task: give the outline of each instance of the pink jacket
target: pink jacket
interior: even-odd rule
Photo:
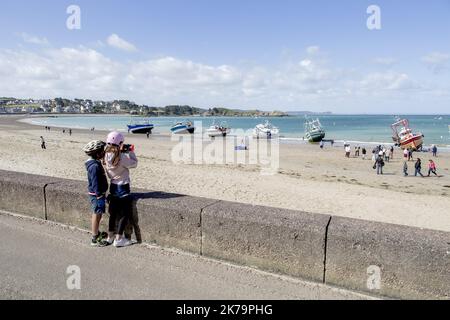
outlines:
[[[121,153],[120,160],[117,166],[112,166],[112,159],[114,155],[113,153],[108,153],[105,155],[105,159],[106,167],[105,165],[106,172],[109,178],[111,183],[119,185],[130,184],[129,169],[132,168],[136,168],[138,161],[136,156],[134,152],[130,152],[128,153]]]

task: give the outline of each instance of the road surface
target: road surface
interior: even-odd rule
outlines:
[[[125,248],[106,247],[102,248],[91,248],[89,242],[90,236],[87,232],[50,222],[0,213],[0,299],[174,299],[178,300],[207,299],[231,300],[236,299],[367,299],[367,296],[340,289],[268,273],[190,254],[175,250],[146,245],[135,245]]]

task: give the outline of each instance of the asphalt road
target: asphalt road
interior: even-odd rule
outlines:
[[[39,220],[0,213],[0,299],[172,299],[181,300],[200,299],[218,299],[222,300],[249,299],[367,299],[367,296],[340,289],[268,273],[190,254],[175,250],[146,245],[135,245],[125,248],[115,248],[111,246],[102,248],[92,248],[89,244],[90,236],[87,232],[53,223]],[[72,273],[67,273],[69,266],[76,266],[68,270]]]

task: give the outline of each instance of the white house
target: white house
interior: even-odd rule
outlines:
[[[121,111],[121,107],[119,103],[114,103],[112,106],[112,108],[116,110],[117,111]]]
[[[55,106],[52,110],[52,113],[62,113],[62,107],[59,105]]]

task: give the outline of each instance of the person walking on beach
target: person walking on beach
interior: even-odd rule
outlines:
[[[106,232],[100,232],[99,227],[102,217],[106,210],[106,200],[105,196],[108,189],[108,183],[104,169],[100,160],[104,157],[105,143],[99,140],[93,140],[86,145],[82,150],[90,157],[85,163],[88,179],[88,192],[92,210],[91,223],[91,229],[92,235],[91,242],[91,246],[100,247],[108,245],[105,239],[107,235]]]
[[[391,146],[389,152],[389,156],[390,160],[393,160],[394,158],[394,148],[395,147]]]
[[[391,161],[390,160],[389,151],[385,148],[383,148],[383,152],[384,160],[387,162]]]
[[[377,171],[377,175],[382,174],[383,174],[383,169],[384,163],[382,151],[380,151],[378,156],[374,165],[374,169],[375,167]]]
[[[436,169],[436,165],[433,160],[429,159],[428,169],[429,167],[428,174],[428,178],[432,172],[435,176],[437,176]]]
[[[40,136],[41,144],[41,149],[46,150],[46,143],[43,137],[44,136]]]
[[[408,167],[407,162],[405,159],[403,166],[403,173],[405,177],[408,176]]]
[[[421,172],[421,159],[419,158],[417,158],[417,160],[415,164],[415,175],[416,177],[418,173],[421,177],[424,177],[422,173]]]
[[[111,132],[107,137],[107,146],[105,152],[104,162],[107,174],[110,179],[109,214],[110,212],[109,229],[107,242],[112,243],[116,247],[121,247],[128,246],[132,244],[131,240],[127,239],[124,235],[125,228],[132,217],[132,198],[130,192],[130,176],[129,169],[137,167],[138,160],[135,154],[133,145],[124,145],[124,136],[118,132]],[[118,228],[116,231],[116,221],[118,221]]]
[[[387,156],[387,151],[385,147],[383,146],[381,150],[383,159],[385,160],[383,161],[388,161]]]
[[[359,157],[360,153],[360,147],[358,146],[356,147],[355,145],[355,157]]]
[[[438,146],[434,145],[432,147],[432,153],[433,157],[437,157],[437,147]]]
[[[71,137],[72,133],[72,129],[69,129],[69,134]]]
[[[350,145],[347,144],[345,147],[345,157],[349,158],[350,156],[351,149]]]
[[[365,147],[363,147],[362,150],[362,159],[365,160],[366,156],[366,154],[367,152]]]
[[[408,162],[409,160],[414,161],[413,156],[413,151],[411,147],[409,147],[408,150]]]
[[[372,161],[375,162],[376,160],[376,156],[377,152],[375,147],[372,151]]]

